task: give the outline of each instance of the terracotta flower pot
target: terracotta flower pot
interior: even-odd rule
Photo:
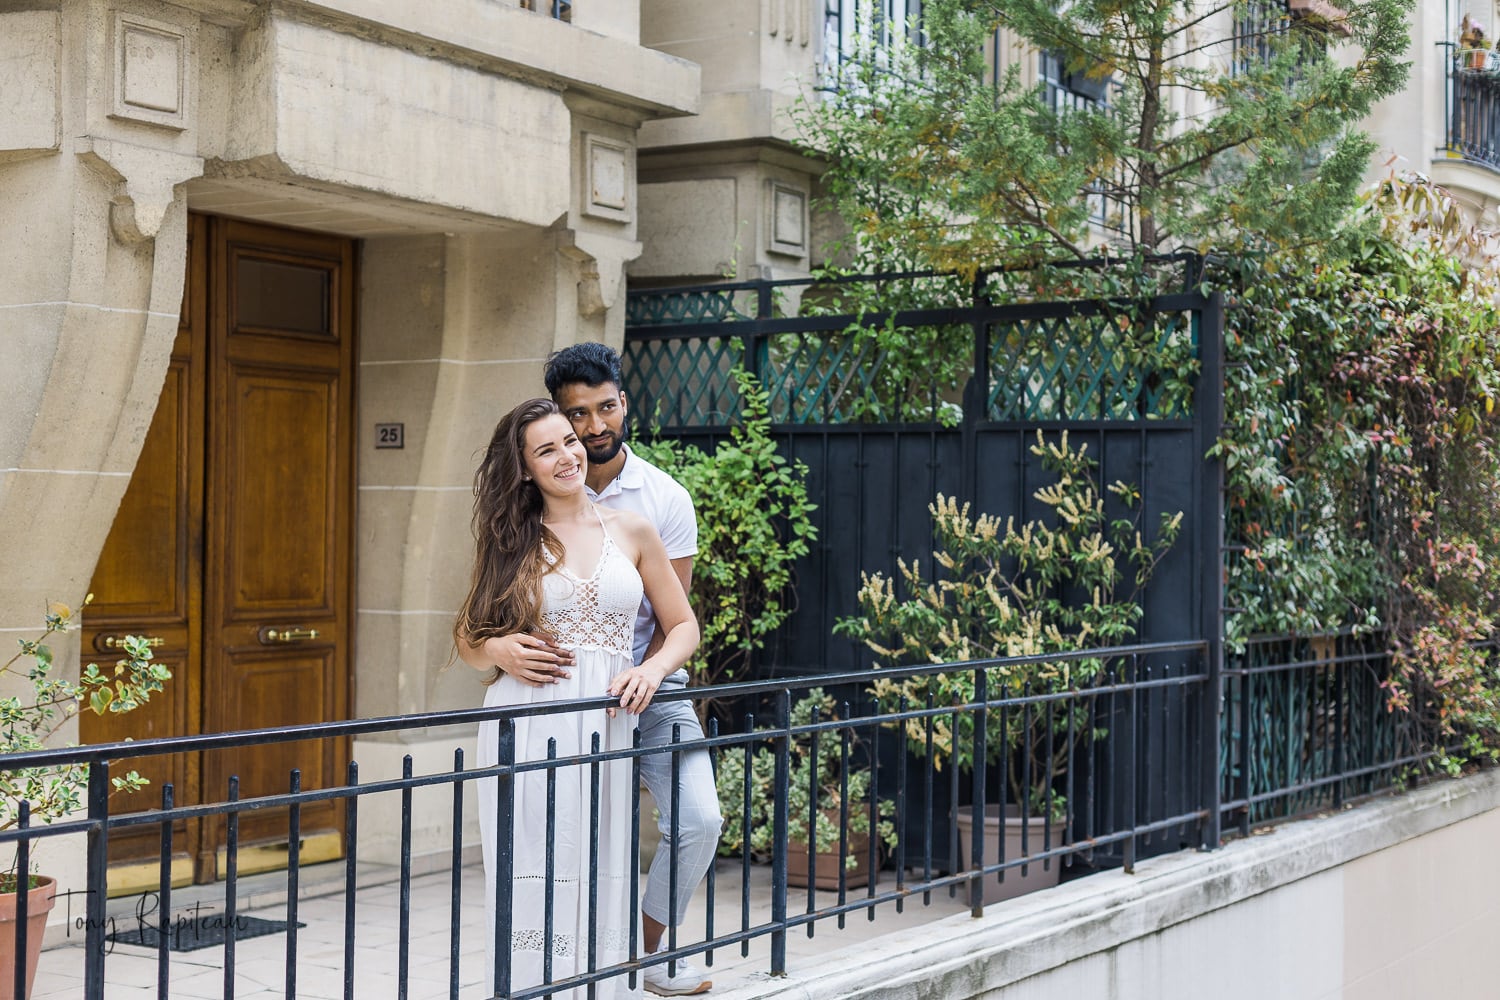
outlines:
[[[1005,837],[1005,861],[1011,861],[1023,857],[1022,837],[1025,830],[1026,848],[1033,853],[1043,850],[1045,824],[1042,816],[1022,816],[1012,807],[1008,807],[1002,828],[1001,807],[987,806],[984,823],[983,859],[986,866],[994,864],[1000,859],[1000,840]],[[1046,865],[1039,861],[1022,867],[1005,869],[1003,884],[994,874],[986,875],[982,883],[983,903],[989,904],[1058,885],[1061,873],[1061,860],[1053,857]],[[972,813],[970,807],[965,806],[958,809],[957,824],[959,830],[961,856],[967,864],[972,842]],[[1061,824],[1053,823],[1049,848],[1058,846],[1062,836]]]
[[[0,997],[9,1000],[23,1000],[30,995],[38,963],[48,916],[55,903],[56,880],[48,877],[38,877],[37,884],[29,890],[27,897],[27,925],[25,991],[23,999],[15,997],[13,987],[16,962],[16,915],[18,894],[13,892],[0,894]]]
[[[853,867],[845,867],[845,888],[862,888],[869,884],[871,876],[869,861],[869,835],[851,833],[849,837],[849,853],[857,861]],[[837,844],[830,852],[817,852],[814,862],[814,885],[820,890],[838,890],[841,865]],[[788,844],[787,866],[788,872],[787,882],[790,887],[806,888],[808,881],[808,856],[806,844],[791,840]]]

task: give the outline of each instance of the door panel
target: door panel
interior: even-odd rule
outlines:
[[[157,408],[128,490],[113,523],[111,541],[97,564],[92,582],[94,593],[107,595],[107,615],[142,623],[181,624],[187,620],[190,571],[187,546],[193,512],[189,492],[188,446],[185,439],[191,432],[188,358],[174,358],[165,378]],[[97,619],[105,612],[106,604],[96,604],[89,617]],[[149,540],[155,544],[128,544],[127,540]]]
[[[205,340],[206,220],[194,216],[189,222],[187,270],[178,333],[158,404],[129,484],[89,585],[95,599],[84,615],[83,655],[104,664],[119,658],[110,644],[127,634],[146,635],[162,641],[153,651],[156,660],[170,668],[173,678],[147,704],[128,714],[80,716],[80,737],[86,744],[200,732],[202,679],[201,612],[203,579],[204,395],[203,347]],[[116,774],[137,769],[152,785],[130,798],[117,798],[112,807],[119,812],[160,804],[163,785],[172,783],[177,804],[195,803],[201,770],[197,754],[122,760],[113,765]],[[145,827],[116,830],[110,841],[111,892],[129,892],[157,885],[160,830]],[[189,880],[202,823],[191,819],[173,825],[175,883]]]
[[[335,450],[326,435],[309,431],[336,427],[337,379],[320,373],[282,374],[232,370],[225,411],[233,466],[228,477],[236,486],[225,499],[228,530],[226,613],[229,621],[263,623],[267,616],[291,614],[331,619],[335,613],[339,485]]]
[[[346,718],[348,709],[350,558],[352,511],[352,243],[227,220],[214,228],[214,305],[210,322],[212,407],[210,444],[209,521],[207,608],[205,671],[214,694],[205,700],[205,725],[211,730],[273,727]],[[286,792],[294,766],[305,789],[341,782],[348,746],[340,741],[317,745],[268,746],[234,756],[214,754],[204,764],[210,787],[220,794],[235,774],[242,799]],[[239,838],[246,846],[286,840],[286,810],[258,810],[241,814]],[[301,823],[308,840],[320,839],[342,830],[342,802],[319,802],[303,806]],[[222,843],[223,821],[217,821],[215,843]]]

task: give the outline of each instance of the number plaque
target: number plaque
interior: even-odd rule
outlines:
[[[380,449],[404,449],[404,423],[377,423],[375,427],[375,448]]]

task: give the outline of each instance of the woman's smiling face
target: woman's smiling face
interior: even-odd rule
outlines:
[[[585,450],[568,420],[559,414],[552,414],[537,420],[526,428],[523,460],[528,474],[545,496],[571,496],[583,488],[587,466]]]

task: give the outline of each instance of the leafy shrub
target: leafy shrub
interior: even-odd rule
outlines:
[[[1227,342],[1226,431],[1218,444],[1229,488],[1231,540],[1243,548],[1229,566],[1230,643],[1267,633],[1325,634],[1348,625],[1385,633],[1396,671],[1387,684],[1392,709],[1416,712],[1426,739],[1436,746],[1471,738],[1470,752],[1500,739],[1500,676],[1481,644],[1492,637],[1500,604],[1500,421],[1500,277],[1483,255],[1484,243],[1443,190],[1429,183],[1389,178],[1366,197],[1364,211],[1328,246],[1270,257],[1228,260],[1217,277],[1234,292]]]
[[[751,654],[763,646],[766,636],[783,623],[794,607],[793,566],[817,536],[805,485],[806,466],[788,462],[777,450],[768,413],[766,394],[750,374],[736,369],[735,376],[743,402],[741,423],[710,453],[666,439],[643,442],[635,450],[682,484],[693,499],[697,516],[699,551],[693,567],[692,603],[703,637],[688,667],[697,684],[721,684],[744,676]]]
[[[1219,278],[1235,295],[1227,339],[1226,431],[1217,447],[1226,467],[1231,540],[1243,549],[1229,566],[1227,603],[1234,608],[1227,635],[1233,645],[1256,633],[1324,633],[1350,626],[1383,632],[1396,670],[1387,682],[1390,708],[1414,713],[1429,746],[1468,741],[1467,756],[1500,745],[1500,674],[1480,643],[1491,638],[1500,604],[1500,420],[1494,405],[1500,390],[1500,275],[1482,258],[1483,238],[1470,229],[1449,197],[1431,184],[1391,178],[1368,196],[1363,214],[1328,247],[1266,258],[1229,260]]]
[[[0,698],[0,756],[43,749],[65,723],[85,710],[99,714],[129,712],[147,701],[153,693],[160,692],[171,675],[169,669],[155,661],[144,637],[126,636],[122,646],[124,657],[110,670],[91,663],[82,668],[78,682],[55,676],[53,654],[45,640],[68,629],[74,611],[63,604],[52,604],[45,614],[42,632],[36,639],[20,639],[19,650],[0,667],[0,674],[24,686],[16,693]],[[50,823],[80,808],[88,780],[88,766],[80,764],[0,770],[0,831],[18,826],[20,802],[28,802],[32,822]],[[148,782],[134,771],[110,779],[116,792],[138,790]],[[16,872],[10,871],[8,885],[14,888]]]

